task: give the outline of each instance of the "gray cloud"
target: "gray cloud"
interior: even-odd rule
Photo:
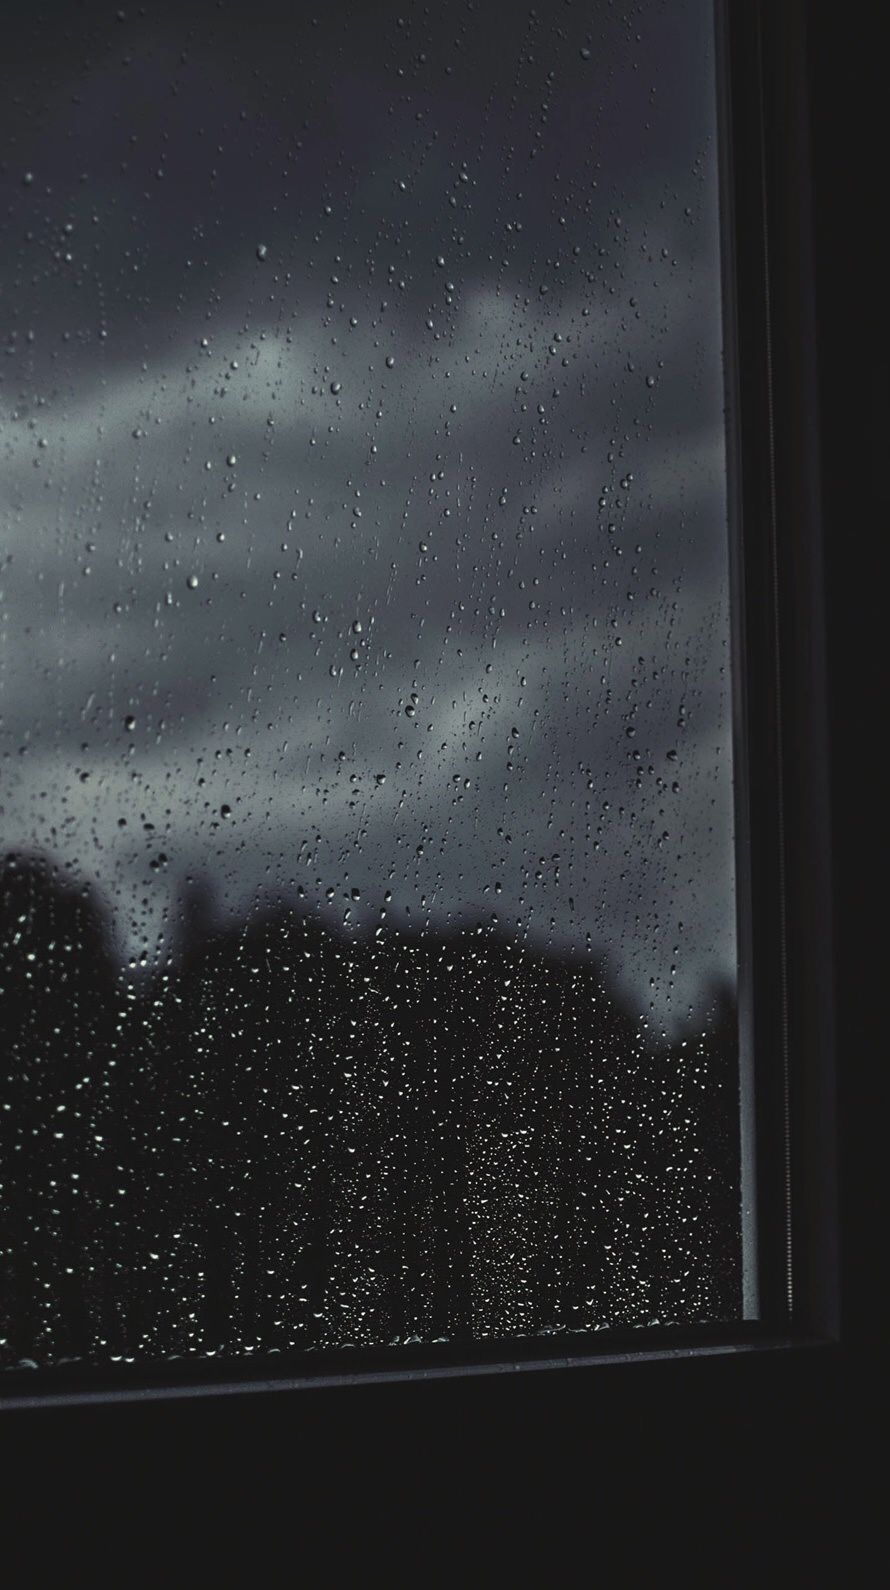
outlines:
[[[120,67],[92,65],[58,176],[15,184],[15,206],[31,229],[13,260],[20,314],[2,398],[4,827],[9,848],[40,849],[100,886],[123,957],[153,959],[175,947],[184,876],[209,878],[219,913],[239,918],[265,899],[302,897],[346,929],[482,921],[574,953],[601,952],[643,1010],[669,1025],[734,966],[726,547],[714,136],[706,102],[654,70],[666,33],[679,26],[708,59],[700,5],[644,6],[642,43],[601,10],[602,60],[583,61],[576,38],[542,23],[493,65],[490,85],[466,74],[428,81],[383,7],[357,24],[367,56],[321,31],[322,78],[304,52],[287,75],[265,50],[260,86],[232,44],[230,17],[218,39],[190,47],[189,92],[168,92],[175,28],[134,58],[131,98],[108,90]],[[35,169],[49,146],[51,116],[35,146]]]

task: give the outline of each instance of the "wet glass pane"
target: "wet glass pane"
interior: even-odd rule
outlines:
[[[181,1],[135,8],[50,3],[6,23],[3,65],[0,645],[3,1288],[2,1352],[7,1366],[268,1354],[413,1342],[465,1342],[739,1317],[742,1307],[727,560],[712,8],[708,0],[573,5],[354,3],[323,7]]]

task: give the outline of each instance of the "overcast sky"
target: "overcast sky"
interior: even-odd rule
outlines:
[[[99,890],[123,961],[175,950],[185,877],[206,881],[221,919],[299,897],[339,927],[485,924],[562,952],[602,954],[639,1009],[670,1025],[734,967],[726,524],[711,6],[706,0],[584,5],[371,5],[244,6],[46,7],[10,36],[2,110],[2,386],[0,390],[0,730],[4,847],[45,854]]]

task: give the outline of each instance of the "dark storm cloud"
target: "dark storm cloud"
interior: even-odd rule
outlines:
[[[355,8],[350,21],[217,7],[190,26],[179,11],[116,21],[89,7],[70,54],[21,59],[7,146],[6,361],[0,440],[5,527],[3,690],[7,844],[46,851],[102,886],[121,947],[134,956],[175,942],[177,901],[186,873],[211,878],[219,911],[245,915],[257,899],[304,896],[348,926],[482,921],[574,950],[602,949],[641,1003],[666,1022],[733,966],[731,789],[717,225],[707,6],[647,4],[633,29],[605,6],[518,16],[513,8]],[[689,61],[688,74],[661,73],[667,58]]]

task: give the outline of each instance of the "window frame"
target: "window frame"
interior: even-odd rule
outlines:
[[[727,411],[740,967],[739,1000],[742,1065],[749,1075],[754,1151],[747,1175],[757,1189],[758,1321],[684,1329],[664,1327],[577,1337],[301,1355],[299,1366],[272,1373],[272,1360],[234,1366],[206,1362],[13,1372],[3,1378],[2,1403],[11,1409],[310,1391],[398,1382],[489,1378],[519,1371],[620,1369],[617,1385],[633,1367],[714,1358],[832,1352],[840,1341],[834,971],[824,562],[822,536],[807,59],[803,0],[778,8],[767,0],[715,0]]]

